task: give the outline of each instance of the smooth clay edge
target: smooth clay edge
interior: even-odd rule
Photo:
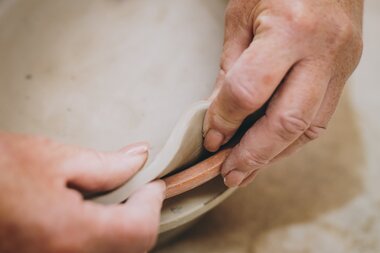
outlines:
[[[190,124],[195,117],[199,117],[199,113],[202,113],[202,118],[203,118],[210,104],[210,101],[201,101],[192,105],[188,111],[183,115],[175,126],[164,146],[149,165],[144,168],[131,179],[121,186],[113,191],[94,198],[92,200],[98,203],[107,205],[120,203],[124,201],[135,191],[147,183],[163,175],[167,168],[173,161],[183,145],[187,145],[185,139],[189,130]],[[202,131],[202,125],[200,126],[200,131]],[[202,136],[202,132],[198,133]]]

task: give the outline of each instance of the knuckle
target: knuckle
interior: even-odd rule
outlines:
[[[341,21],[337,22],[335,31],[335,35],[338,39],[341,42],[345,43],[352,40],[354,38],[355,30],[353,22],[346,17],[345,19],[347,19],[345,21]]]
[[[256,99],[257,95],[252,85],[248,85],[252,82],[246,77],[241,75],[233,74],[226,74],[226,83],[229,93],[230,97],[232,101],[237,107],[246,111],[250,111],[256,107],[258,99]]]
[[[361,46],[361,34],[360,30],[349,17],[345,12],[344,14],[341,10],[337,10],[335,17],[331,17],[331,21],[327,23],[328,29],[327,28],[329,38],[331,38],[327,41],[332,41],[334,46],[338,47],[350,45],[352,44]]]
[[[304,132],[304,136],[309,140],[311,141],[316,139],[319,138],[326,129],[325,127],[315,126],[312,125]]]
[[[226,115],[220,113],[213,115],[213,125],[218,129],[224,133],[222,134],[228,135],[232,134],[240,124],[240,121],[236,120],[235,119],[231,117],[227,117]]]
[[[298,1],[294,4],[288,6],[286,13],[286,19],[292,28],[294,30],[301,33],[306,33],[308,34],[313,32],[316,30],[318,23],[318,19],[314,13],[315,12],[311,11],[307,4],[302,2],[303,1]]]
[[[278,124],[276,124],[275,131],[282,139],[286,141],[290,141],[295,137],[300,135],[306,131],[309,128],[310,124],[307,120],[305,120],[301,113],[295,112],[297,113],[284,113],[279,116],[278,117],[278,121],[277,119]]]
[[[240,159],[243,163],[246,170],[250,170],[250,171],[258,169],[264,167],[269,164],[269,158],[268,158],[261,154],[252,152],[246,149],[242,149],[244,150],[240,150]]]

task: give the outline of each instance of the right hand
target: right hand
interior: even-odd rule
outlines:
[[[36,253],[65,252],[134,252],[139,253],[146,252],[154,246],[158,231],[160,211],[164,197],[165,184],[159,181],[148,184],[130,197],[126,203],[122,205],[104,206],[83,200],[81,192],[101,192],[113,189],[125,182],[142,167],[147,158],[148,149],[147,144],[142,143],[129,146],[117,152],[109,153],[101,153],[97,151],[62,145],[43,138],[0,133],[0,252]]]
[[[276,161],[297,151],[307,143],[319,137],[325,130],[337,106],[345,84],[359,62],[362,50],[361,20],[362,20],[362,0],[296,0],[292,1],[274,0],[231,0],[226,11],[225,39],[221,63],[221,68],[212,102],[204,120],[205,148],[211,152],[216,152],[223,145],[228,142],[247,117],[265,106],[265,112],[245,134],[240,141],[233,149],[220,170],[228,187],[246,186],[254,179],[258,171]]]

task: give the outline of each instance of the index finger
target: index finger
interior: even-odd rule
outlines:
[[[292,49],[283,50],[282,39],[274,34],[270,40],[259,38],[255,38],[251,44],[241,55],[226,75],[219,92],[210,107],[206,115],[204,126],[205,139],[204,145],[207,150],[214,152],[217,150],[230,139],[246,117],[263,106],[273,93],[291,67],[297,60],[296,54],[292,53]]]

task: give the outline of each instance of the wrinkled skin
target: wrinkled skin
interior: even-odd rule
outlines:
[[[159,222],[160,210],[164,196],[165,184],[159,181],[147,185],[138,191],[124,205],[104,206],[82,200],[82,196],[79,191],[86,192],[100,192],[112,189],[123,183],[141,168],[146,161],[148,148],[146,143],[140,143],[129,146],[117,152],[109,153],[103,153],[92,150],[62,145],[43,138],[0,133],[0,252],[5,253],[35,253],[86,252],[90,253],[111,252],[125,252],[142,253],[147,251],[155,244]]]
[[[362,0],[261,0],[231,0],[227,10],[225,40],[220,72],[212,104],[206,116],[204,127],[206,148],[213,152],[229,140],[244,119],[270,99],[265,115],[249,130],[224,164],[222,171],[228,186],[245,185],[254,179],[257,171],[275,160],[292,153],[308,142],[318,137],[324,130],[334,111],[345,83],[359,61],[362,46],[361,37]],[[101,192],[115,188],[130,178],[146,162],[147,144],[136,144],[113,153],[105,153],[63,145],[42,138],[0,133],[0,252],[36,253],[85,252],[146,252],[153,246],[156,239],[160,213],[165,187],[162,182],[155,182],[147,185],[133,195],[126,204],[106,207],[82,200],[81,192]]]
[[[308,142],[317,138],[326,128],[336,108],[345,83],[359,62],[362,50],[361,25],[363,4],[361,0],[296,0],[292,1],[276,0],[231,0],[227,9],[224,47],[221,62],[221,68],[213,98],[213,102],[207,113],[204,124],[205,146],[208,150],[214,152],[230,139],[246,117],[260,108],[268,101],[268,106],[264,115],[250,128],[222,166],[222,172],[226,185],[231,187],[244,186],[252,181],[260,169],[275,161],[296,151]]]

